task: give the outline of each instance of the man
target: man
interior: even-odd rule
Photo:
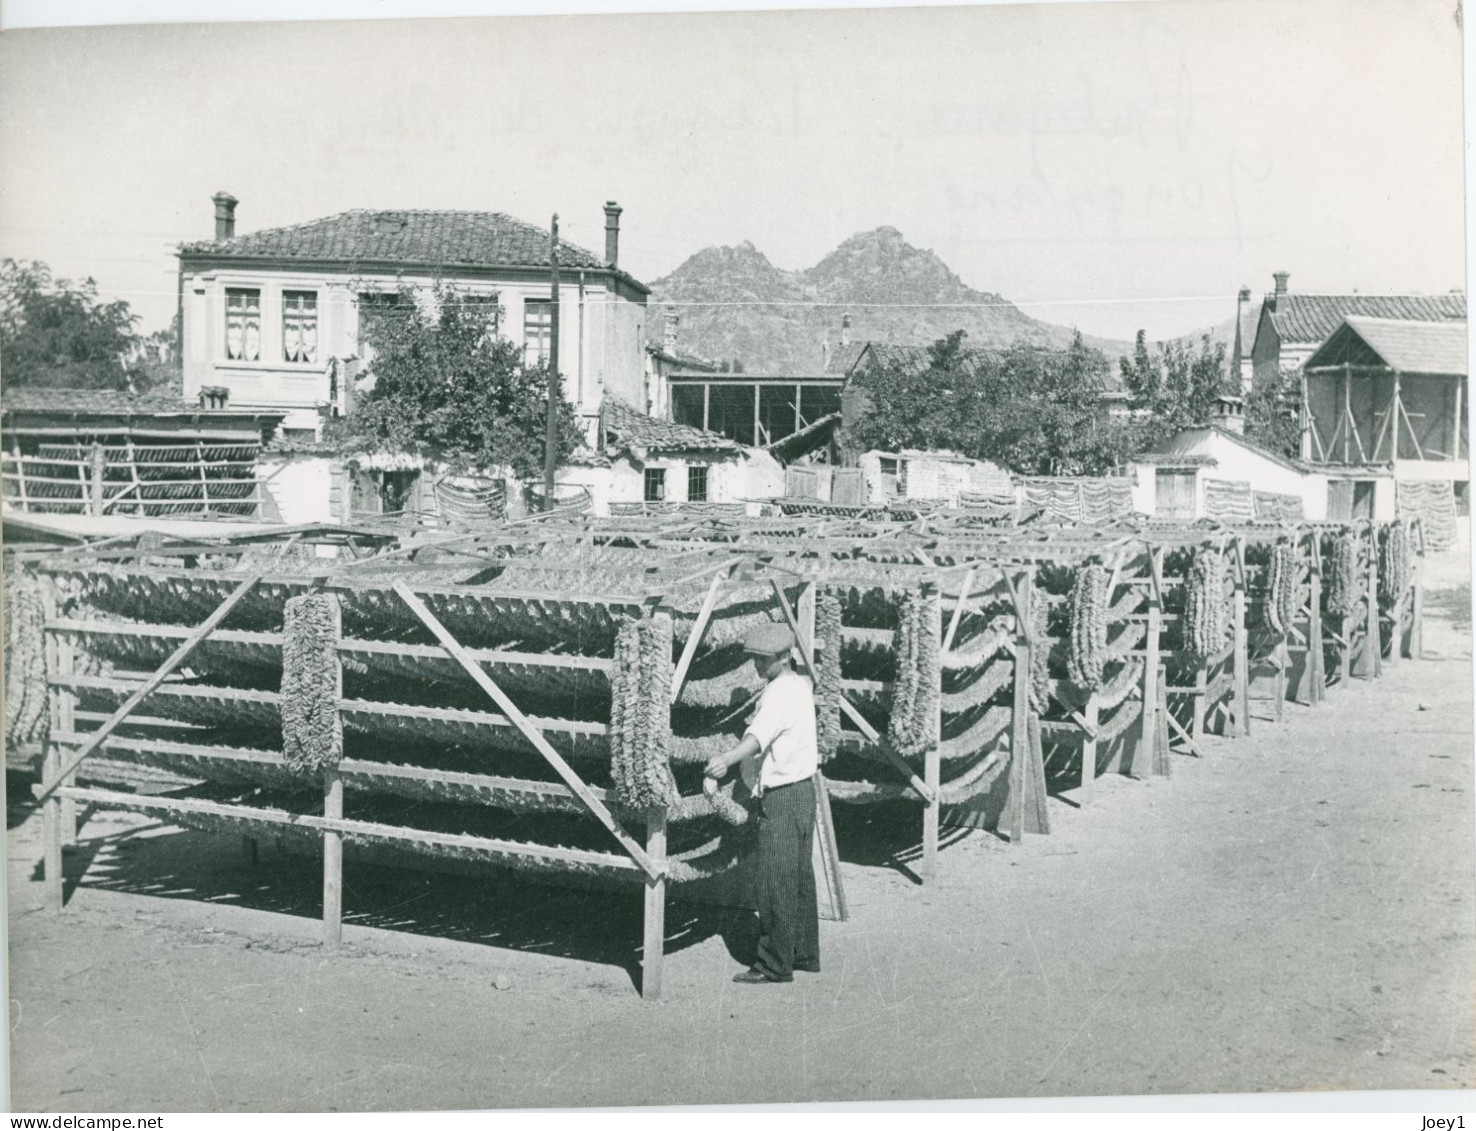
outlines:
[[[793,970],[819,973],[818,906],[811,858],[816,810],[814,779],[818,766],[814,694],[810,680],[794,671],[790,661],[796,640],[788,626],[772,623],[754,627],[745,637],[745,648],[765,682],[756,710],[739,745],[705,763],[706,777],[720,780],[734,764],[758,760],[757,790],[760,802],[755,893],[760,922],[760,937],[755,965],[733,977],[736,983],[754,984],[793,981]]]

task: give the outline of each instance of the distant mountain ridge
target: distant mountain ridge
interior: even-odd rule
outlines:
[[[680,315],[677,342],[680,355],[741,362],[746,373],[814,373],[824,368],[827,337],[833,352],[840,345],[842,316],[851,315],[850,341],[875,340],[901,345],[927,345],[958,329],[966,330],[970,346],[999,348],[1019,343],[1053,347],[1069,346],[1075,330],[1029,317],[1000,295],[970,288],[934,252],[909,245],[898,229],[885,226],[850,237],[811,268],[791,272],[776,267],[751,242],[699,250],[668,276],[653,282],[648,308],[648,341],[658,346],[664,340],[667,310]],[[1083,335],[1085,342],[1114,358],[1132,352],[1132,343]]]

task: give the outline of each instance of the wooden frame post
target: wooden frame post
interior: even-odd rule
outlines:
[[[1027,567],[1020,576],[1015,602],[1019,621],[1015,635],[1013,698],[1011,733],[1011,759],[1009,769],[1010,800],[1008,836],[1012,845],[1017,846],[1023,842],[1025,814],[1026,765],[1031,745],[1029,722],[1030,710],[1030,665],[1032,645],[1029,633],[1030,606],[1032,597],[1033,569]],[[1006,580],[1013,590],[1016,586],[1007,574]]]
[[[1354,660],[1352,673],[1355,678],[1374,680],[1380,673],[1380,654],[1382,650],[1382,635],[1380,613],[1378,601],[1378,541],[1376,524],[1370,522],[1368,528],[1367,550],[1368,556],[1365,573],[1366,589],[1364,600],[1366,610],[1363,641]]]
[[[1190,722],[1190,740],[1197,744],[1205,733],[1205,724],[1208,711],[1208,664],[1201,661],[1196,670]]]
[[[933,796],[924,799],[920,875],[925,881],[936,878],[941,807],[941,752],[939,746],[941,738],[942,703],[941,686],[938,711],[932,722],[933,732],[932,741],[924,755],[924,780]],[[937,587],[925,582],[922,588],[924,594],[936,591]],[[942,636],[945,631],[940,621],[937,629],[940,635],[939,648],[943,648]],[[941,685],[942,670],[940,665],[938,677]],[[924,631],[929,630],[930,626],[924,626]]]
[[[94,442],[91,448],[90,457],[89,498],[87,513],[94,516],[101,516],[104,512],[105,451],[101,442]]]
[[[1238,570],[1236,574],[1232,601],[1233,635],[1233,727],[1230,732],[1232,737],[1245,737],[1250,733],[1249,702],[1249,672],[1248,635],[1246,625],[1246,596],[1243,548],[1237,543]]]
[[[646,812],[646,854],[658,867],[655,875],[647,875],[644,889],[643,937],[641,975],[641,995],[647,1001],[659,1000],[661,995],[665,936],[667,816],[663,808],[651,808]]]
[[[342,942],[342,872],[343,850],[341,833],[332,829],[325,829],[323,836],[323,940],[326,947],[337,948]],[[336,765],[323,769],[324,798],[324,818],[341,821],[344,815],[343,807],[344,795],[342,778]],[[342,632],[342,616],[341,605],[336,597],[332,600],[334,649],[332,657],[335,704],[343,699],[343,667],[338,647]]]
[[[1089,729],[1084,729],[1081,752],[1081,772],[1078,804],[1084,808],[1092,803],[1097,772],[1097,755],[1098,745],[1096,737],[1099,719],[1099,705],[1097,695],[1094,691],[1082,709],[1083,720]]]
[[[1138,740],[1132,753],[1132,761],[1128,772],[1134,777],[1148,777],[1160,771],[1157,751],[1159,722],[1158,717],[1161,652],[1162,604],[1158,548],[1148,547],[1150,578],[1141,691],[1142,708],[1137,726]]]
[[[43,834],[44,906],[49,912],[61,912],[65,906],[60,801],[55,795],[46,797],[42,803]],[[44,777],[54,779],[58,773],[60,760],[57,748],[48,743],[44,759]]]
[[[1322,612],[1322,566],[1319,536],[1315,530],[1308,533],[1310,554],[1309,563],[1309,592],[1307,645],[1308,649],[1307,667],[1310,674],[1309,685],[1309,702],[1314,706],[1322,704],[1326,697],[1326,682]]]
[[[326,829],[323,836],[323,945],[335,949],[342,942],[342,837],[338,831]],[[343,818],[343,783],[337,768],[324,769],[324,818],[338,820]]]
[[[1414,557],[1413,578],[1411,598],[1411,625],[1409,637],[1409,654],[1411,659],[1418,660],[1423,659],[1422,629],[1424,597],[1423,590],[1423,563],[1424,553],[1423,546]],[[1423,528],[1420,535],[1423,543]]]
[[[47,704],[50,733],[75,734],[76,692],[69,686],[49,683],[52,677],[60,676],[64,680],[75,673],[76,645],[70,633],[58,633],[48,629],[45,633],[43,651],[48,679]],[[65,797],[60,799],[59,820],[59,834],[63,845],[75,844],[77,835],[77,808],[75,798]],[[41,598],[44,618],[48,624],[58,617],[55,589],[48,585],[43,588]],[[74,785],[76,779],[74,773],[67,776],[66,785]]]

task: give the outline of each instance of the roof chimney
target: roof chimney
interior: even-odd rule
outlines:
[[[1242,397],[1231,395],[1222,395],[1215,400],[1215,424],[1219,427],[1242,436],[1245,428],[1244,405]]]
[[[669,355],[676,356],[680,316],[675,310],[668,310],[665,314],[663,342],[663,351]]]
[[[842,317],[841,326],[840,345],[846,346],[850,344],[850,333],[852,322],[850,313],[845,313]]]
[[[212,198],[215,206],[215,236],[217,240],[230,239],[234,237],[235,223],[235,208],[238,202],[237,198],[226,192],[217,192]]]
[[[604,207],[606,219],[606,243],[605,258],[609,267],[618,268],[619,232],[619,217],[623,210],[615,201],[608,201]]]
[[[1279,271],[1272,274],[1275,282],[1275,294],[1278,298],[1287,294],[1288,290],[1289,272],[1285,271]]]

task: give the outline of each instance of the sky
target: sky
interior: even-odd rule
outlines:
[[[601,248],[604,200],[623,205],[621,265],[651,282],[705,246],[751,242],[781,268],[809,267],[848,236],[886,224],[942,257],[969,286],[1003,295],[1033,316],[1113,338],[1185,334],[1231,317],[1240,285],[1269,291],[1274,270],[1289,270],[1293,291],[1438,292],[1465,285],[1461,40],[1452,0],[1133,0],[1129,2],[283,23],[275,22],[35,28],[35,4],[9,4],[0,38],[0,256],[44,260],[62,277],[94,276],[104,296],[126,298],[149,330],[165,327],[175,307],[175,244],[213,234],[211,194],[224,189],[238,197],[237,232],[301,222],[350,208],[452,208],[500,211],[543,225],[558,211],[564,239]]]

